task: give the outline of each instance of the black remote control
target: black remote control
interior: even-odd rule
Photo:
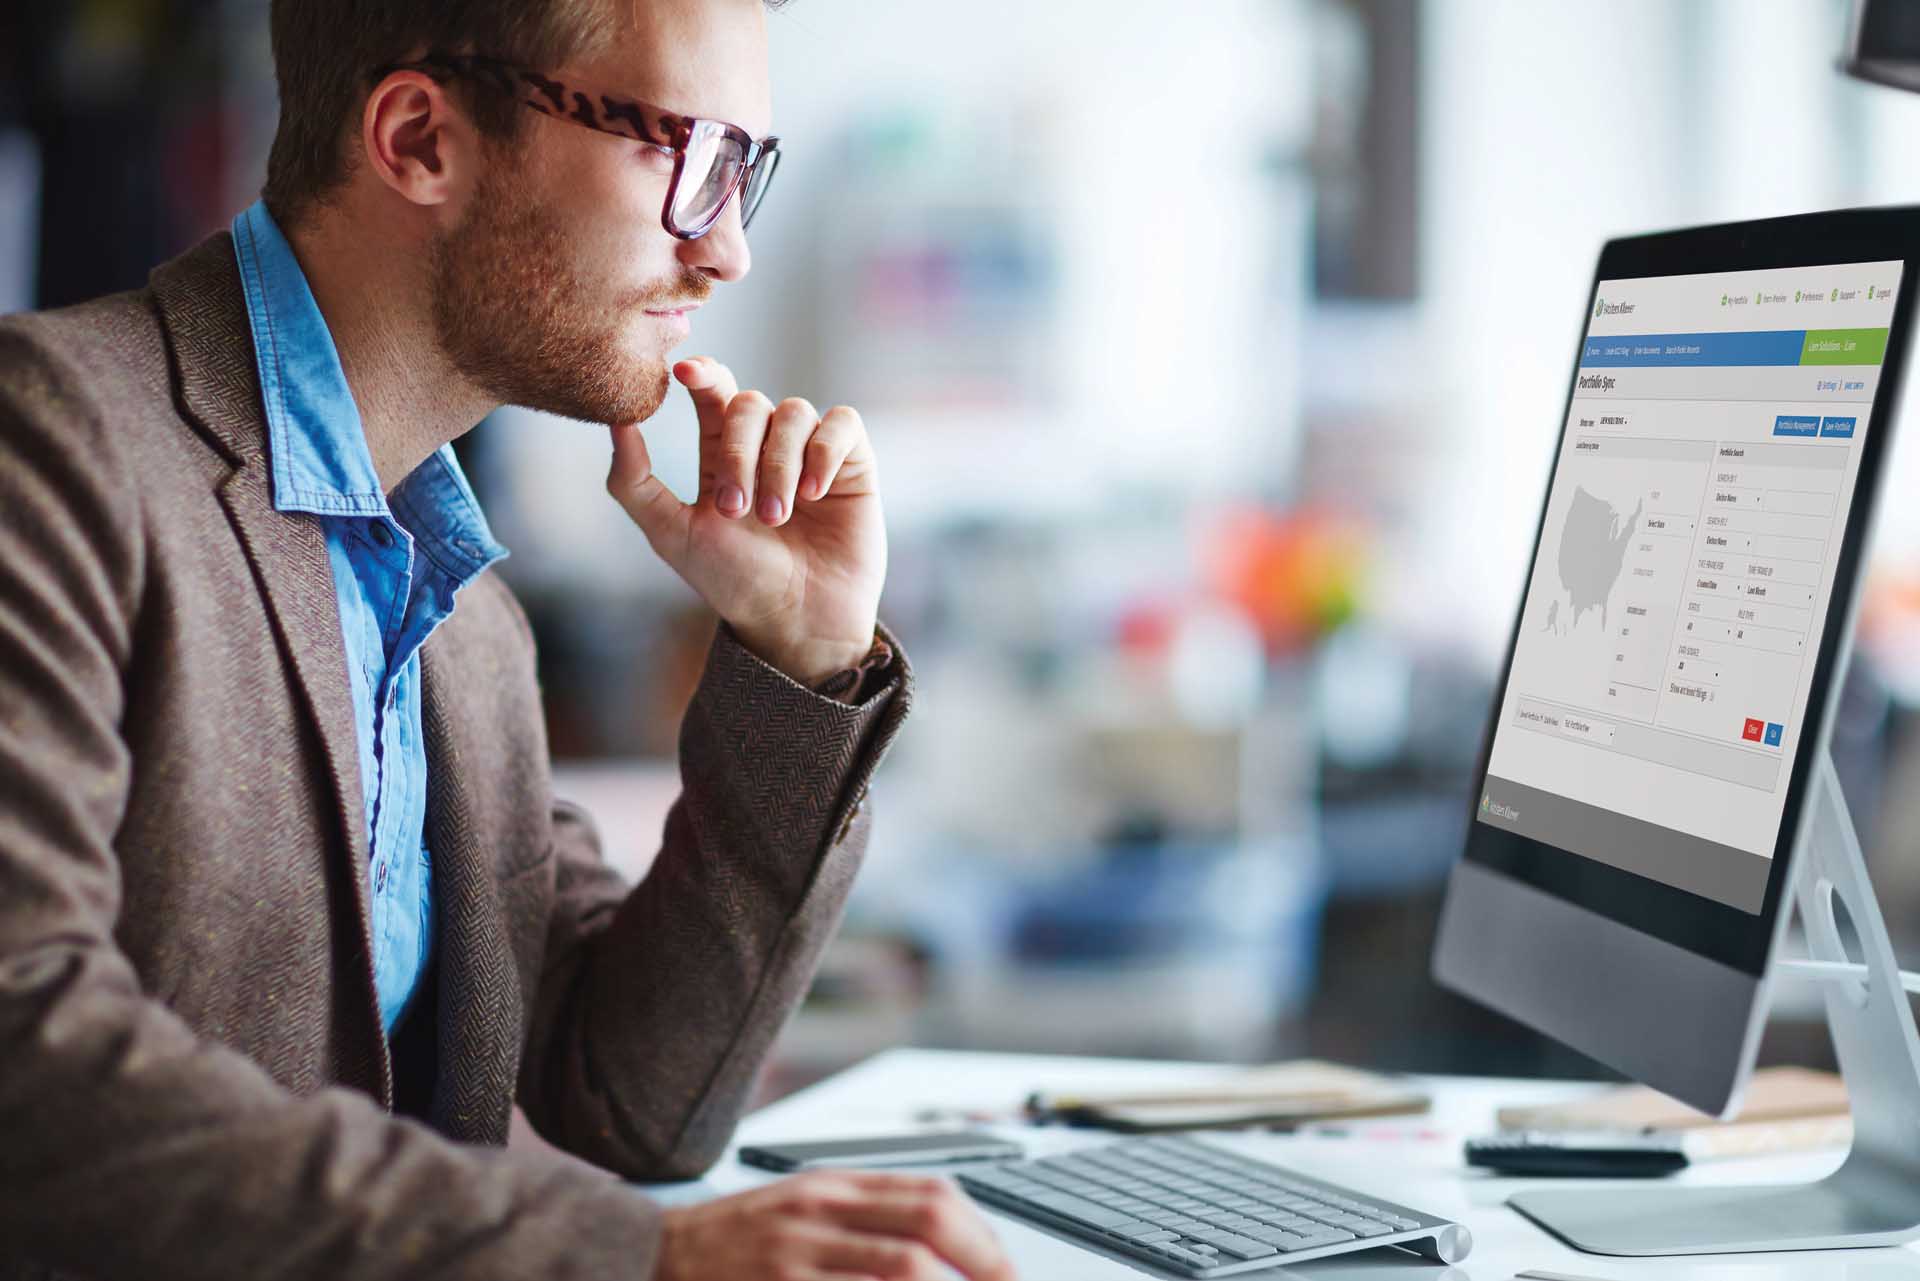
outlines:
[[[1514,1131],[1468,1140],[1465,1145],[1466,1164],[1510,1175],[1623,1178],[1664,1176],[1683,1168],[1689,1163],[1679,1136],[1604,1132],[1550,1132]]]

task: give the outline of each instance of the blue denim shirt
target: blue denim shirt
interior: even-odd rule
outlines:
[[[422,732],[418,647],[453,610],[457,591],[507,552],[496,543],[449,446],[444,446],[401,481],[389,497],[382,494],[358,412],[326,324],[292,249],[263,204],[256,203],[233,220],[232,233],[247,303],[265,409],[275,508],[319,516],[332,566],[355,717],[370,850],[369,872],[374,975],[384,1029],[390,1034],[405,1012],[433,953],[434,923],[431,859],[424,840],[428,766]]]

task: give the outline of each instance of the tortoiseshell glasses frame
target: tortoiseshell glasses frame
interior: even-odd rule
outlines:
[[[418,60],[388,65],[376,73],[377,78],[406,69],[436,76],[457,74],[555,119],[660,148],[673,154],[674,166],[662,210],[662,227],[679,239],[701,238],[715,225],[736,192],[740,195],[742,230],[751,224],[780,160],[778,137],[755,140],[744,130],[727,122],[675,113],[629,97],[620,96],[491,57],[469,54],[432,54]]]

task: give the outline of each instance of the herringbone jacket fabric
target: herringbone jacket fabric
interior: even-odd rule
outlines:
[[[273,509],[256,367],[230,240],[222,234],[155,272],[148,289],[63,310],[0,320],[0,1281],[53,1277],[259,1281],[649,1277],[660,1230],[657,1206],[598,1170],[503,1149],[513,1102],[557,1145],[627,1179],[697,1176],[724,1149],[772,1038],[803,993],[865,848],[867,780],[910,702],[905,658],[866,702],[850,707],[803,689],[747,653],[723,627],[681,730],[682,787],[651,874],[631,891],[603,864],[590,817],[551,797],[531,635],[517,603],[492,572],[478,578],[423,650],[424,724],[430,770],[428,829],[439,914],[436,966],[391,1053],[379,1025],[368,938],[367,839],[347,676],[328,558],[314,518]]]

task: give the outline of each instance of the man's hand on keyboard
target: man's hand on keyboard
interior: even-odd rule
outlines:
[[[859,1171],[815,1171],[795,1175],[770,1185],[701,1204],[667,1209],[656,1281],[731,1281],[749,1277],[769,1281],[815,1281],[852,1276],[901,1281],[946,1281],[954,1271],[969,1281],[1014,1281],[1014,1273],[986,1220],[955,1184],[945,1178]]]

